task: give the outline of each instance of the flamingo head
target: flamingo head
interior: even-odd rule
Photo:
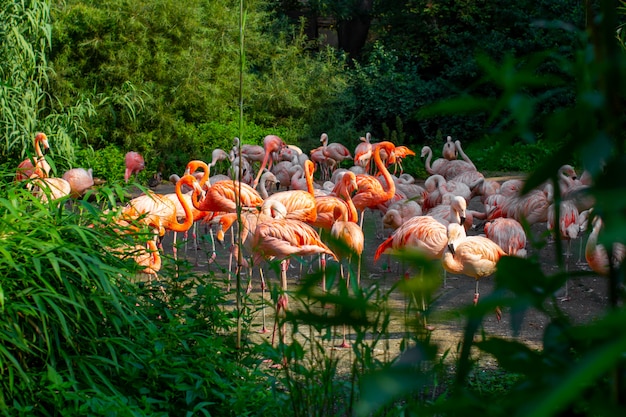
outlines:
[[[49,149],[49,143],[46,134],[42,132],[38,132],[35,137],[35,141],[38,142],[40,142],[43,147],[43,151],[45,154],[45,151]]]

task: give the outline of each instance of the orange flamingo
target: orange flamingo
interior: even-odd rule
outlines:
[[[124,179],[127,184],[132,175],[136,175],[134,176],[137,177],[138,173],[145,169],[145,162],[143,156],[137,152],[131,151],[125,155],[125,170]]]
[[[484,231],[487,238],[493,241],[505,251],[507,255],[522,257],[526,257],[527,253],[526,249],[527,239],[526,234],[523,227],[517,220],[508,218],[498,218],[484,224]]]
[[[113,250],[114,254],[122,259],[124,259],[130,255],[136,263],[143,268],[139,273],[145,274],[151,276],[156,276],[160,270],[162,265],[162,262],[160,254],[156,244],[153,240],[148,240],[145,245],[138,245],[125,246]]]
[[[254,255],[254,264],[258,265],[262,261],[279,260],[281,272],[280,279],[283,293],[279,297],[276,307],[276,315],[282,310],[286,310],[288,305],[287,290],[287,270],[290,258],[296,256],[304,256],[320,254],[326,254],[337,260],[336,256],[328,246],[321,241],[317,232],[309,225],[298,220],[286,219],[269,219],[257,225],[251,242]],[[276,330],[277,320],[274,327]],[[272,345],[274,340],[273,334]]]
[[[588,238],[585,250],[585,258],[590,268],[599,275],[608,276],[610,268],[618,268],[621,264],[626,256],[626,247],[621,243],[617,242],[613,243],[611,257],[609,258],[606,247],[598,242],[600,233],[603,227],[603,223],[601,217],[595,216],[592,225],[592,230]]]
[[[62,178],[67,181],[70,185],[71,189],[71,197],[78,198],[84,195],[87,190],[94,185],[92,170],[91,168],[87,170],[83,168],[74,168],[69,170],[64,173]]]
[[[506,254],[495,242],[482,236],[467,236],[465,230],[461,225],[454,223],[450,223],[447,228],[447,243],[442,258],[442,265],[447,272],[455,274],[461,274],[475,278],[475,284],[474,305],[477,304],[479,297],[479,280],[496,273],[497,263],[499,259]],[[496,315],[498,322],[501,318],[501,312],[497,308]]]
[[[271,170],[272,162],[270,156],[272,152],[278,152],[287,146],[281,138],[275,135],[267,135],[264,139],[264,157],[261,166],[253,183],[253,188],[256,188],[257,185],[263,170],[266,166]]]
[[[315,197],[317,217],[315,221],[310,223],[312,226],[330,230],[336,219],[335,209],[339,209],[342,217],[345,213],[346,221],[358,222],[358,213],[350,196],[358,187],[355,174],[349,171],[347,171],[333,188],[329,195],[319,196]]]
[[[160,236],[163,236],[166,230],[170,230],[178,232],[186,232],[193,224],[193,216],[192,207],[182,193],[181,188],[184,184],[193,187],[195,194],[202,191],[195,177],[187,174],[182,177],[176,184],[176,194],[180,203],[184,209],[185,219],[183,223],[179,223],[176,206],[170,199],[162,195],[152,192],[142,195],[131,200],[122,211],[122,220],[136,219],[157,230]]]
[[[400,175],[404,173],[402,164],[402,160],[408,156],[415,156],[416,154],[414,151],[405,146],[397,146],[394,151],[396,159],[396,164],[394,170],[394,176],[399,167]]]
[[[347,170],[328,195],[318,196],[315,197],[316,210],[317,216],[315,221],[308,223],[314,227],[318,227],[324,231],[330,232],[337,218],[341,217],[347,221],[358,222],[358,214],[353,202],[352,203],[351,195],[358,187],[355,174]],[[323,254],[320,259],[322,271],[322,288],[326,291],[326,277],[325,272],[326,260]],[[359,271],[357,280],[360,281],[360,258],[359,261]]]
[[[381,183],[376,177],[366,174],[360,174],[355,177],[359,188],[352,199],[357,209],[361,214],[360,225],[362,228],[363,222],[364,212],[366,208],[375,209],[380,205],[395,197],[396,191],[395,183],[391,175],[382,161],[381,156],[381,151],[385,151],[388,155],[388,163],[395,163],[395,157],[394,151],[395,147],[391,142],[385,141],[377,144],[373,153],[374,163],[386,182],[388,189],[384,189]]]
[[[188,163],[185,172],[187,174],[192,174],[199,168],[203,169],[204,174],[199,183],[201,187],[204,187],[204,196],[200,199],[200,195],[203,191],[197,189],[192,195],[192,201],[195,208],[202,211],[216,212],[236,212],[238,202],[240,206],[252,208],[258,207],[264,202],[259,192],[246,183],[230,180],[226,180],[218,181],[212,184],[208,181],[210,173],[210,169],[206,163],[200,160],[193,160]]]
[[[20,181],[34,177],[32,176],[43,178],[48,177],[51,167],[45,159],[44,153],[41,148],[42,145],[45,152],[45,150],[49,149],[49,143],[46,135],[41,132],[37,132],[34,139],[35,156],[34,165],[32,158],[28,158],[21,162],[18,166],[15,178],[16,181]]]

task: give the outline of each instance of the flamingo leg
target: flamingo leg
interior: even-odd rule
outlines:
[[[480,280],[476,279],[475,284],[475,291],[474,298],[473,302],[475,306],[478,302],[479,296],[479,281]]]
[[[266,323],[265,302],[265,296],[266,284],[265,282],[262,268],[259,268],[259,272],[261,281],[262,299],[262,328],[259,333],[266,333],[269,331],[266,327]]]
[[[279,319],[279,314],[281,310],[287,310],[288,306],[288,298],[286,293],[287,289],[287,270],[289,266],[289,260],[286,259],[280,262],[281,276],[281,284],[282,294],[279,295],[276,307],[276,319],[274,325],[274,329],[272,337],[272,345],[273,345]],[[279,331],[282,342],[285,343],[285,339],[286,335],[285,331],[287,326],[283,323]]]
[[[344,322],[343,326],[342,324],[343,330],[343,339],[341,344],[336,347],[340,348],[349,348],[351,345],[347,343],[346,339],[347,327]],[[349,291],[350,285],[350,280],[349,271],[348,274],[344,275],[344,271],[343,264],[340,264],[340,274],[343,280],[344,278],[346,283],[346,287]]]
[[[567,250],[565,256],[566,260],[565,261],[565,272],[567,273],[569,269],[569,259],[571,256],[571,239],[568,239],[567,244]],[[560,298],[560,301],[569,301],[570,299],[568,289],[568,283],[569,279],[568,278],[565,282],[565,291],[564,296]]]

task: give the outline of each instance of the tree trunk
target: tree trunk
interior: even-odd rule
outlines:
[[[373,0],[361,0],[348,20],[338,20],[337,25],[338,44],[340,48],[346,52],[351,59],[357,59],[362,49],[366,42],[371,24],[371,14],[373,6]]]

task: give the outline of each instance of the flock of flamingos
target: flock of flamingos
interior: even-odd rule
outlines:
[[[406,249],[419,250],[430,258],[440,260],[445,271],[474,278],[476,283],[474,302],[478,301],[480,279],[493,274],[501,256],[526,256],[526,230],[522,225],[544,224],[557,236],[566,241],[569,255],[571,242],[586,233],[588,219],[593,219],[585,250],[585,257],[590,268],[600,274],[606,274],[609,263],[606,250],[597,242],[603,221],[597,215],[590,216],[594,202],[588,191],[592,183],[586,171],[579,177],[571,165],[559,168],[557,191],[550,182],[522,196],[523,179],[512,179],[501,182],[485,178],[463,151],[460,141],[448,137],[442,148],[442,158],[433,159],[433,150],[425,145],[421,151],[429,177],[422,183],[403,171],[402,160],[416,152],[388,141],[373,143],[368,132],[352,152],[340,143],[329,143],[327,134],[320,135],[321,146],[307,153],[274,135],[265,136],[263,146],[240,144],[237,138],[231,151],[215,149],[210,163],[197,160],[189,161],[183,176],[171,175],[170,180],[175,183],[175,193],[159,194],[150,191],[133,199],[115,215],[119,226],[142,222],[161,237],[167,232],[186,233],[198,222],[208,222],[216,227],[218,240],[223,240],[227,230],[237,234],[245,251],[239,258],[238,245],[232,246],[242,265],[251,268],[273,259],[281,261],[281,285],[286,291],[288,262],[293,257],[321,255],[324,265],[327,257],[339,262],[356,257],[359,266],[363,253],[377,260],[384,254],[394,256]],[[81,196],[94,185],[91,171],[80,168],[69,170],[60,178],[52,178],[43,151],[50,146],[44,133],[35,136],[35,158],[25,160],[18,168],[16,180],[28,180],[28,187],[44,200]],[[161,267],[159,240],[155,238],[144,245],[137,245],[136,261],[145,267],[144,273],[156,275]],[[366,210],[381,213],[375,217],[377,235],[385,240],[376,248],[366,248],[362,227]],[[136,151],[126,154],[126,182],[145,167],[143,159]],[[211,175],[211,169],[221,160],[229,162],[229,175]],[[560,218],[554,219],[553,198],[555,191],[561,195]],[[624,258],[625,248],[615,245],[612,263],[617,264]],[[468,210],[468,204],[475,198],[480,200],[483,210]],[[287,297],[281,296],[277,308],[287,308]],[[242,208],[238,224],[237,206]]]

